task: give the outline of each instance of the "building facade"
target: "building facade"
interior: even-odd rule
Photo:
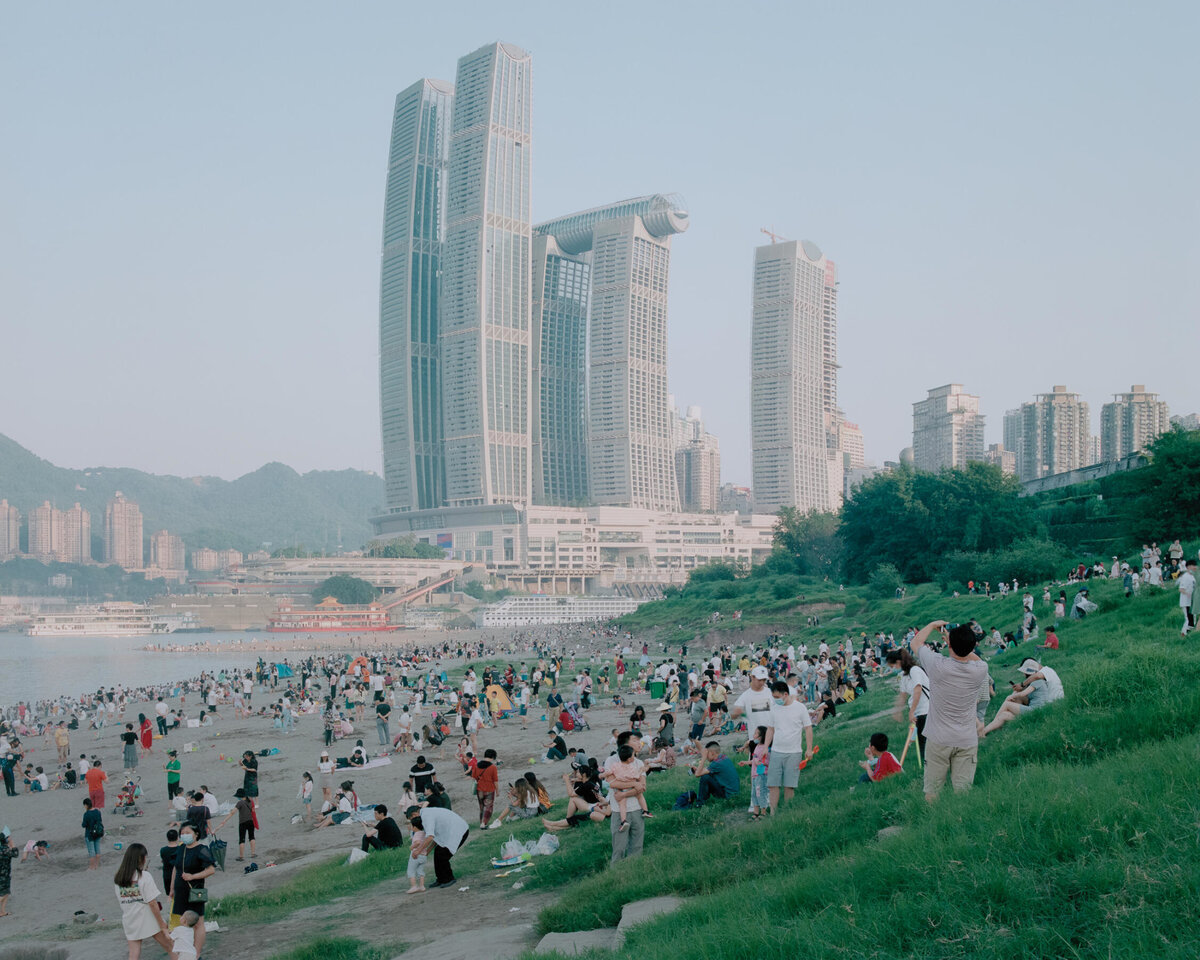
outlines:
[[[988,464],[999,467],[1003,473],[1010,474],[1015,476],[1017,472],[1015,452],[1006,448],[1005,444],[989,444],[982,460]]]
[[[220,569],[220,560],[217,551],[210,548],[204,547],[192,551],[191,558],[191,568],[198,572],[214,572]]]
[[[949,384],[929,390],[926,399],[913,404],[913,465],[918,471],[937,472],[946,468],[963,468],[969,461],[978,461],[984,459],[984,416],[979,413],[979,397],[965,393],[961,384]]]
[[[1115,394],[1112,402],[1103,405],[1101,411],[1101,440],[1100,461],[1118,460],[1144,450],[1160,435],[1170,430],[1171,421],[1168,405],[1158,399],[1158,394],[1147,392],[1144,385],[1132,385],[1129,393]]]
[[[6,499],[0,499],[0,561],[20,553],[20,530],[21,514],[17,508],[10,505]]]
[[[673,417],[673,441],[675,449],[675,470],[680,506],[683,511],[696,513],[717,512],[719,503],[720,475],[720,452],[718,439],[705,429],[700,406],[690,406],[683,412],[675,411]]]
[[[597,504],[652,509],[678,509],[671,413],[667,380],[667,306],[671,236],[686,230],[690,221],[682,199],[676,196],[659,194],[622,201],[537,225],[537,233],[554,237],[559,247],[570,254],[587,255],[591,269],[591,290],[588,329],[588,460],[590,501]]]
[[[30,511],[28,519],[28,552],[32,557],[44,561],[59,560],[62,554],[64,517],[63,512],[53,507],[48,500],[41,505]]]
[[[442,248],[445,228],[445,201],[453,91],[449,84],[424,78],[397,95],[394,108],[385,196],[380,283],[380,390],[383,464],[387,507],[393,510],[427,509],[441,504],[445,494],[442,436],[442,400],[438,338]]]
[[[449,161],[446,240],[442,262],[440,345],[446,502],[450,507],[530,502],[532,490],[531,439],[532,365],[531,322],[532,247],[531,218],[532,85],[531,57],[511,44],[492,43],[458,60]]]
[[[82,507],[77,501],[72,507],[63,512],[62,558],[65,562],[81,564],[92,562],[92,534],[90,513]]]
[[[587,331],[591,268],[586,254],[569,254],[562,250],[553,236],[537,232],[533,238],[533,330],[533,376],[537,389],[533,412],[534,470],[533,499],[535,503],[559,505],[584,504],[589,498],[587,455],[588,428],[586,383]]]
[[[753,491],[756,510],[774,512],[787,505],[802,510],[835,511],[842,500],[841,459],[830,447],[828,435],[826,372],[827,260],[817,246],[810,242],[789,241],[757,247],[754,268],[751,367],[751,424]]]
[[[1037,395],[1034,401],[1022,404],[1019,413],[1020,433],[1017,455],[1018,476],[1023,482],[1082,468],[1093,463],[1092,439],[1088,404],[1061,385],[1056,385],[1050,393]],[[1006,415],[1006,447],[1009,429]]]
[[[162,571],[183,571],[186,567],[186,557],[184,543],[179,536],[170,534],[167,530],[161,530],[151,535],[149,542],[150,550],[150,557],[149,566]]]
[[[143,517],[137,505],[127,500],[118,490],[106,505],[104,533],[104,562],[118,565],[125,569],[140,569],[144,566],[143,531]]]
[[[721,485],[718,492],[718,512],[750,514],[754,509],[752,488],[731,483],[726,483]]]

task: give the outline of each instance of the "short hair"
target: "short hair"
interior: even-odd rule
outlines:
[[[633,737],[634,733],[627,730],[618,734],[617,739],[617,747],[628,744],[629,740]]]
[[[977,639],[976,634],[969,624],[960,624],[949,631],[949,644],[952,651],[961,658],[970,654],[975,648]]]
[[[180,924],[189,927],[194,927],[199,920],[199,915],[197,912],[190,910],[186,910],[180,917]]]
[[[780,693],[786,696],[790,694],[790,690],[786,681],[778,680],[771,684],[771,691],[774,693]]]
[[[887,751],[889,743],[889,739],[886,733],[878,732],[871,735],[870,740],[870,744],[873,748],[881,753]]]
[[[497,758],[497,753],[495,749],[491,748],[486,748],[484,754],[484,758],[493,760]]]
[[[92,810],[93,804],[91,798],[84,798],[82,802],[85,807]]]
[[[168,830],[166,834],[166,838],[168,842],[173,842],[178,841],[179,837],[179,831],[173,828]]]
[[[388,813],[388,809],[386,804],[376,804],[374,809],[376,813],[383,814],[385,817]]]
[[[619,760],[623,762],[627,762],[634,757],[634,751],[632,747],[627,744],[618,747],[617,753]]]
[[[713,748],[720,749],[720,745],[718,741],[713,740],[705,743],[705,749],[711,749]]]

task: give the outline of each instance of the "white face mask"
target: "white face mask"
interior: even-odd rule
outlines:
[[[185,844],[185,845],[189,845],[195,842],[196,838],[194,834],[182,834],[180,838],[181,842]]]

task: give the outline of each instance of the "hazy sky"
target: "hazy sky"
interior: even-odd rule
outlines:
[[[1200,3],[621,3],[36,3],[0,1],[0,430],[62,466],[129,465],[159,472],[235,476],[275,459],[306,469],[379,466],[377,359],[379,236],[393,96],[422,75],[453,81],[457,57],[499,38],[524,46],[534,57],[534,214],[537,221],[630,196],[678,190],[688,201],[693,226],[673,243],[670,313],[670,387],[681,405],[698,404],[722,446],[724,480],[750,482],[748,384],[751,264],[761,227],[816,242],[840,267],[841,400],[848,418],[863,425],[868,457],[882,462],[911,442],[911,405],[930,387],[958,380],[983,398],[990,442],[1000,441],[1002,411],[1062,382],[1091,401],[1094,432],[1109,394],[1145,382],[1181,414],[1200,409],[1196,340],[1200,323],[1200,58],[1196,56]]]

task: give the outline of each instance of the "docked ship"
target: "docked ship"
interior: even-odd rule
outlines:
[[[280,606],[276,613],[268,619],[267,632],[389,632],[401,629],[402,625],[391,622],[388,610],[378,604],[361,606],[344,605],[332,597],[328,597],[310,609],[300,609],[286,605]]]
[[[80,605],[70,612],[58,612],[35,615],[25,626],[25,631],[29,636],[48,637],[119,637],[169,634],[191,624],[191,619],[186,616],[155,613],[148,606],[132,602],[116,601],[91,605]]]

